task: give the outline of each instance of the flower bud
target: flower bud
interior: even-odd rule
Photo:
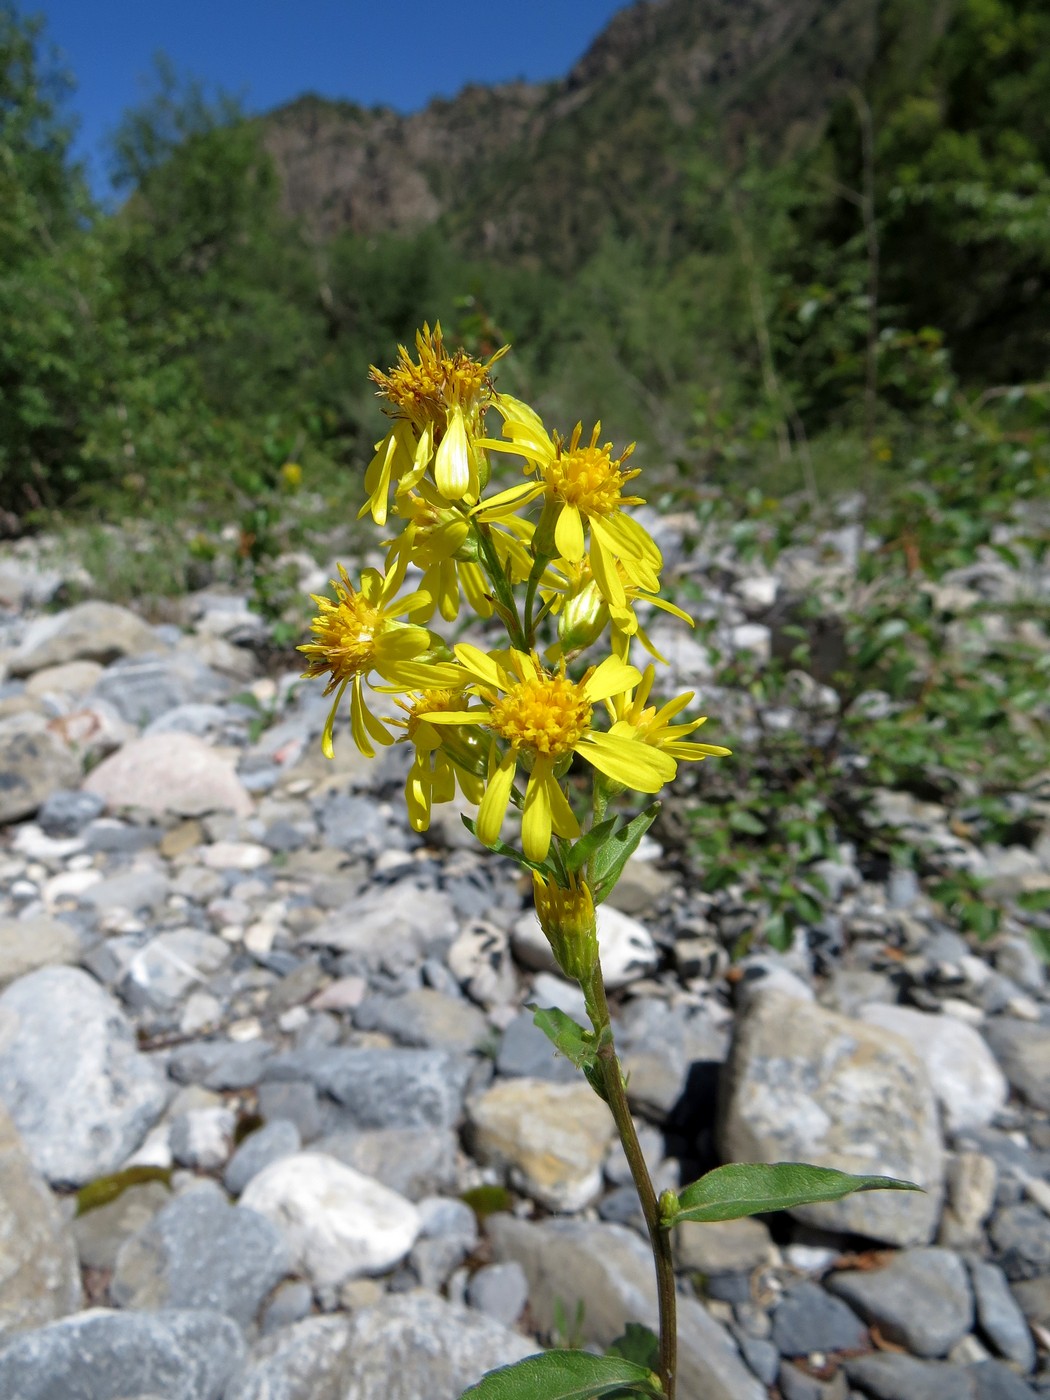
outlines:
[[[593,578],[577,591],[567,597],[558,616],[558,636],[563,652],[569,654],[580,652],[592,645],[604,631],[610,616],[608,607]]]
[[[595,911],[591,891],[585,882],[570,874],[569,888],[558,885],[555,880],[534,872],[534,900],[538,920],[550,944],[559,967],[566,976],[587,987],[590,983],[599,960]]]

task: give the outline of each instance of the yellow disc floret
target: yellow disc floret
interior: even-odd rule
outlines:
[[[385,625],[383,610],[368,600],[364,594],[354,589],[345,570],[340,566],[341,581],[332,581],[337,602],[314,595],[320,611],[311,624],[316,640],[298,648],[308,659],[308,666],[303,676],[314,677],[330,672],[330,680],[324,693],[328,694],[337,686],[357,675],[372,669],[375,662],[377,641]]]
[[[577,508],[588,517],[610,515],[623,504],[622,491],[625,484],[640,473],[636,470],[624,473],[621,466],[633,450],[632,443],[618,459],[611,456],[611,443],[598,447],[600,424],[595,424],[589,445],[579,446],[582,426],[577,423],[567,449],[560,443],[557,452],[542,469],[548,495]],[[636,503],[636,497],[625,503]]]
[[[399,345],[399,362],[387,372],[371,366],[370,377],[377,386],[378,395],[385,398],[422,433],[429,427],[438,439],[444,431],[451,411],[458,406],[468,417],[489,406],[492,394],[491,365],[505,352],[506,346],[484,363],[473,358],[461,349],[449,353],[445,348],[441,327],[437,323],[432,332],[426,324],[416,337],[418,360],[414,361],[406,347]]]
[[[583,735],[589,730],[593,707],[587,698],[583,683],[575,683],[563,674],[550,675],[540,672],[511,686],[504,695],[492,703],[490,727],[516,750],[527,749],[534,754],[560,758],[572,752]]]

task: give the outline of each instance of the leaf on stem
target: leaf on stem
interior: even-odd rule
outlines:
[[[661,1224],[668,1229],[683,1221],[708,1222],[736,1219],[751,1215],[788,1209],[800,1205],[837,1200],[856,1192],[884,1189],[917,1191],[923,1189],[914,1183],[889,1177],[852,1175],[838,1170],[801,1163],[777,1163],[773,1164],[730,1164],[717,1168],[686,1187],[677,1198],[676,1207],[664,1209]]]
[[[655,819],[661,807],[661,802],[653,802],[628,824],[605,837],[597,847],[591,858],[588,871],[589,882],[592,888],[595,905],[599,904],[610,894],[621,874],[626,863]]]
[[[497,854],[510,858],[524,868],[535,871],[555,877],[556,873],[549,860],[541,862],[535,862],[529,859],[520,851],[499,839],[494,843],[486,847]],[[477,838],[476,821],[462,813],[461,819],[471,834]]]
[[[600,1098],[607,1101],[604,1079],[597,1053],[599,1042],[595,1035],[579,1025],[569,1016],[558,1008],[538,1008],[533,1004],[527,1008],[532,1010],[534,1022],[552,1042],[558,1051],[566,1056],[577,1068],[581,1069],[591,1086]]]
[[[618,1393],[641,1396],[662,1396],[663,1390],[656,1375],[646,1368],[617,1356],[596,1356],[580,1351],[550,1351],[489,1373],[461,1396],[459,1400],[595,1400]]]

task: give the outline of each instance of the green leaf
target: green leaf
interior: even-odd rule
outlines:
[[[662,1221],[666,1229],[683,1221],[709,1222],[735,1219],[756,1214],[783,1210],[806,1204],[838,1200],[854,1192],[882,1189],[917,1191],[922,1189],[913,1183],[885,1176],[860,1176],[803,1163],[778,1163],[774,1164],[731,1164],[715,1169],[691,1184],[680,1193],[677,1210]]]
[[[662,804],[655,801],[629,823],[613,833],[598,847],[590,863],[589,873],[595,904],[601,903],[613,889],[626,863],[655,819]]]
[[[571,847],[566,860],[568,871],[577,872],[588,862],[599,848],[615,830],[618,821],[618,817],[611,817],[597,824]]]
[[[530,860],[521,852],[497,838],[495,842],[486,848],[497,854],[510,858],[524,868],[553,876],[557,873],[548,861],[538,863]],[[461,818],[467,828],[473,835],[477,836],[476,825],[475,821],[462,813]]]
[[[550,1351],[489,1373],[461,1396],[459,1400],[599,1400],[618,1391],[645,1396],[661,1396],[663,1392],[656,1376],[649,1370],[623,1358],[612,1356],[598,1357],[582,1351]]]
[[[637,1322],[628,1322],[624,1333],[606,1348],[606,1356],[616,1356],[653,1371],[657,1370],[659,1363],[659,1339],[651,1329]]]
[[[558,1051],[566,1056],[577,1068],[584,1069],[587,1064],[596,1061],[595,1037],[558,1008],[539,1008],[534,1005],[528,1005],[528,1009],[533,1011],[533,1021],[552,1042]]]

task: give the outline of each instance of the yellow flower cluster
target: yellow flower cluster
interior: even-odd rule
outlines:
[[[356,588],[342,566],[332,599],[317,596],[306,676],[328,676],[326,694],[335,694],[321,744],[330,757],[339,702],[349,688],[351,735],[366,756],[399,737],[415,747],[405,795],[413,828],[426,830],[434,804],[452,800],[458,789],[477,810],[474,828],[481,843],[496,847],[510,806],[521,810],[521,858],[537,872],[538,907],[593,909],[590,892],[572,861],[572,845],[584,836],[569,777],[576,756],[594,771],[593,820],[598,821],[611,794],[626,789],[653,795],[676,776],[678,763],[727,754],[727,748],[690,741],[704,719],[674,722],[694,697],[683,693],[661,707],[648,703],[655,669],[631,664],[634,640],[658,658],[634,611],[640,602],[691,620],[659,595],[662,558],[655,542],[629,510],[643,499],[626,491],[640,471],[627,468],[634,444],[616,454],[597,423],[586,438],[579,423],[566,440],[548,431],[533,408],[495,388],[491,369],[505,349],[483,362],[446,347],[439,325],[417,333],[415,356],[402,346],[395,367],[370,373],[393,421],[366,471],[364,513],[383,526],[395,515],[403,526],[387,547],[385,570],[365,569]],[[499,623],[504,633],[488,650],[463,642],[451,649],[429,626],[436,615],[453,622],[464,605],[490,628]],[[487,495],[494,454],[519,458],[523,474],[516,484]],[[502,422],[501,436],[487,436],[490,412]],[[606,654],[589,659],[607,632]]]

